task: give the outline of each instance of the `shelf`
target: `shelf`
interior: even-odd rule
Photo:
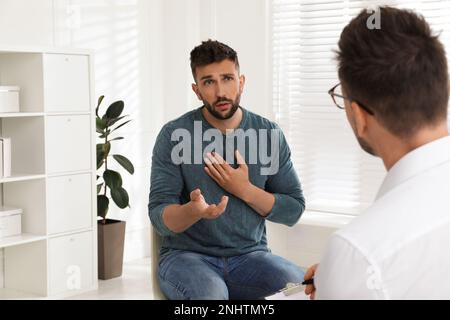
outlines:
[[[25,174],[14,174],[10,177],[1,177],[0,179],[0,183],[6,183],[24,181],[35,180],[42,179],[46,177],[44,174],[37,174],[33,175]]]
[[[21,46],[14,45],[10,46],[2,46],[0,49],[0,54],[24,54],[22,53],[30,54],[40,54],[44,53],[53,54],[68,54],[85,55],[89,55],[94,52],[90,49],[81,49],[62,47],[55,47],[51,46],[47,47],[39,47]]]
[[[90,112],[76,111],[67,111],[65,112],[47,112],[46,115],[49,116],[69,116],[86,115],[90,115]]]
[[[44,116],[44,113],[36,112],[18,112],[16,113],[0,113],[0,118],[16,118],[33,117],[37,117]]]
[[[39,299],[43,299],[43,297],[36,294],[11,289],[1,288],[0,289],[0,300],[29,300],[33,299],[34,300]]]
[[[51,173],[47,174],[48,179],[49,178],[53,178],[67,176],[75,175],[88,174],[92,174],[92,170],[80,170],[78,171],[69,171],[62,173]]]
[[[47,239],[60,238],[62,237],[75,235],[82,233],[89,232],[93,231],[93,228],[80,228],[82,229],[78,229],[64,232],[60,233],[50,234]]]
[[[95,92],[92,83],[92,57],[89,51],[67,49],[3,47],[0,51],[1,84],[20,87],[20,104],[18,109],[8,109],[15,112],[0,112],[0,130],[3,137],[11,138],[11,177],[0,177],[0,199],[3,204],[22,209],[21,221],[22,235],[0,238],[0,299],[46,299],[61,295],[74,295],[79,291],[69,289],[67,281],[71,275],[67,273],[77,267],[74,276],[80,272],[80,291],[97,286],[97,241],[95,173],[95,129],[92,125],[95,118],[93,96]]]
[[[44,240],[47,238],[45,236],[41,236],[30,234],[21,234],[21,235],[9,237],[4,238],[0,239],[0,248],[4,248],[21,245],[39,241]]]

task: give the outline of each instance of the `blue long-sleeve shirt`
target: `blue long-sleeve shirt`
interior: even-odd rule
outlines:
[[[168,253],[173,249],[193,251],[213,256],[229,257],[259,250],[268,250],[267,245],[265,219],[289,226],[296,224],[305,208],[305,201],[299,180],[290,158],[291,152],[284,136],[278,125],[243,108],[243,118],[237,132],[254,132],[253,140],[249,137],[243,145],[238,143],[238,138],[234,139],[234,148],[229,146],[226,141],[227,136],[215,129],[207,122],[200,108],[187,113],[179,118],[166,124],[158,135],[153,152],[149,204],[149,214],[152,224],[163,237],[161,255]],[[266,218],[261,216],[243,201],[222,189],[204,170],[203,152],[217,151],[225,159],[235,159],[234,152],[237,148],[244,157],[249,169],[249,179],[252,184],[273,194],[275,198],[273,209]],[[202,219],[182,233],[177,234],[168,229],[162,220],[163,211],[167,206],[175,204],[183,205],[190,201],[190,193],[199,188],[208,204],[218,204],[224,195],[230,197],[225,211],[218,219],[212,220]],[[207,149],[214,142],[222,145],[222,150]],[[215,131],[217,135],[214,139],[206,133]],[[277,156],[267,163],[273,150]],[[274,143],[272,139],[278,139],[278,149]],[[223,142],[215,141],[217,137],[222,137]],[[266,172],[269,167],[275,168],[272,172]],[[258,153],[269,156],[265,158]],[[276,131],[279,135],[272,135]],[[258,148],[254,145],[256,140]],[[236,168],[237,164],[231,165]]]

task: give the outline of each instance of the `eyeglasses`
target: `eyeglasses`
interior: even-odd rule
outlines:
[[[341,83],[339,83],[331,89],[328,92],[336,106],[340,109],[345,109],[345,101],[343,100],[348,100],[351,104],[351,102],[355,102],[368,113],[373,116],[374,112],[370,109],[360,102],[350,97],[347,97],[343,96]]]

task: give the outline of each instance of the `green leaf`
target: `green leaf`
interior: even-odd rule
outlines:
[[[97,215],[102,218],[105,219],[108,212],[109,202],[109,200],[106,196],[102,195],[98,195],[97,198]]]
[[[101,187],[102,188],[104,184],[102,183],[100,184],[98,184],[97,187],[97,193],[98,195],[101,191]]]
[[[113,141],[122,140],[125,138],[121,137],[119,137],[109,140],[110,142]]]
[[[120,208],[123,209],[129,206],[129,198],[128,194],[126,190],[122,188],[118,188],[116,189],[112,189],[111,192],[111,196],[116,205]]]
[[[97,158],[97,170],[99,169],[104,165],[105,161],[103,158]]]
[[[97,106],[96,111],[96,115],[98,118],[98,112],[101,104],[104,98],[104,95],[103,95],[99,97]]]
[[[109,107],[106,113],[106,118],[110,120],[117,118],[120,116],[124,109],[124,102],[122,101],[117,101],[112,104]]]
[[[109,120],[108,121],[108,126],[113,126],[113,125],[126,117],[128,116],[123,116],[121,117]]]
[[[111,146],[112,145],[108,142],[104,144],[104,151],[107,153],[109,153]]]
[[[97,166],[98,168],[99,163],[105,159],[105,153],[103,148],[104,144],[97,144],[96,150]]]
[[[103,150],[105,154],[105,159],[107,158],[110,152],[111,148],[111,144],[108,142],[103,145]]]
[[[111,170],[106,170],[103,175],[103,178],[106,184],[111,190],[121,188],[122,186],[122,180],[121,176],[118,172]]]
[[[105,144],[97,144],[96,148],[97,158],[97,165],[102,159],[106,159],[108,156],[111,148],[111,144],[109,142]]]
[[[125,169],[131,174],[133,175],[135,170],[133,165],[130,160],[125,157],[121,155],[113,155],[113,158]]]
[[[124,123],[123,123],[111,131],[111,133],[117,130],[122,127],[128,123],[132,121],[133,120],[129,120],[127,121]]]
[[[107,121],[98,117],[96,119],[96,128],[97,130],[101,130],[103,131],[107,126]]]
[[[102,134],[98,137],[102,139],[107,138],[107,137],[111,132],[111,130],[107,130],[107,131],[102,133]]]

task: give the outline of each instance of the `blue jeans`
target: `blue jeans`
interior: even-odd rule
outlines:
[[[287,283],[291,282],[295,283],[302,282],[304,273],[299,267],[283,258],[266,251],[256,251],[246,254],[227,258],[213,257],[189,251],[177,250],[161,259],[159,267],[159,279],[161,290],[169,300],[246,300],[261,299],[285,287]]]

